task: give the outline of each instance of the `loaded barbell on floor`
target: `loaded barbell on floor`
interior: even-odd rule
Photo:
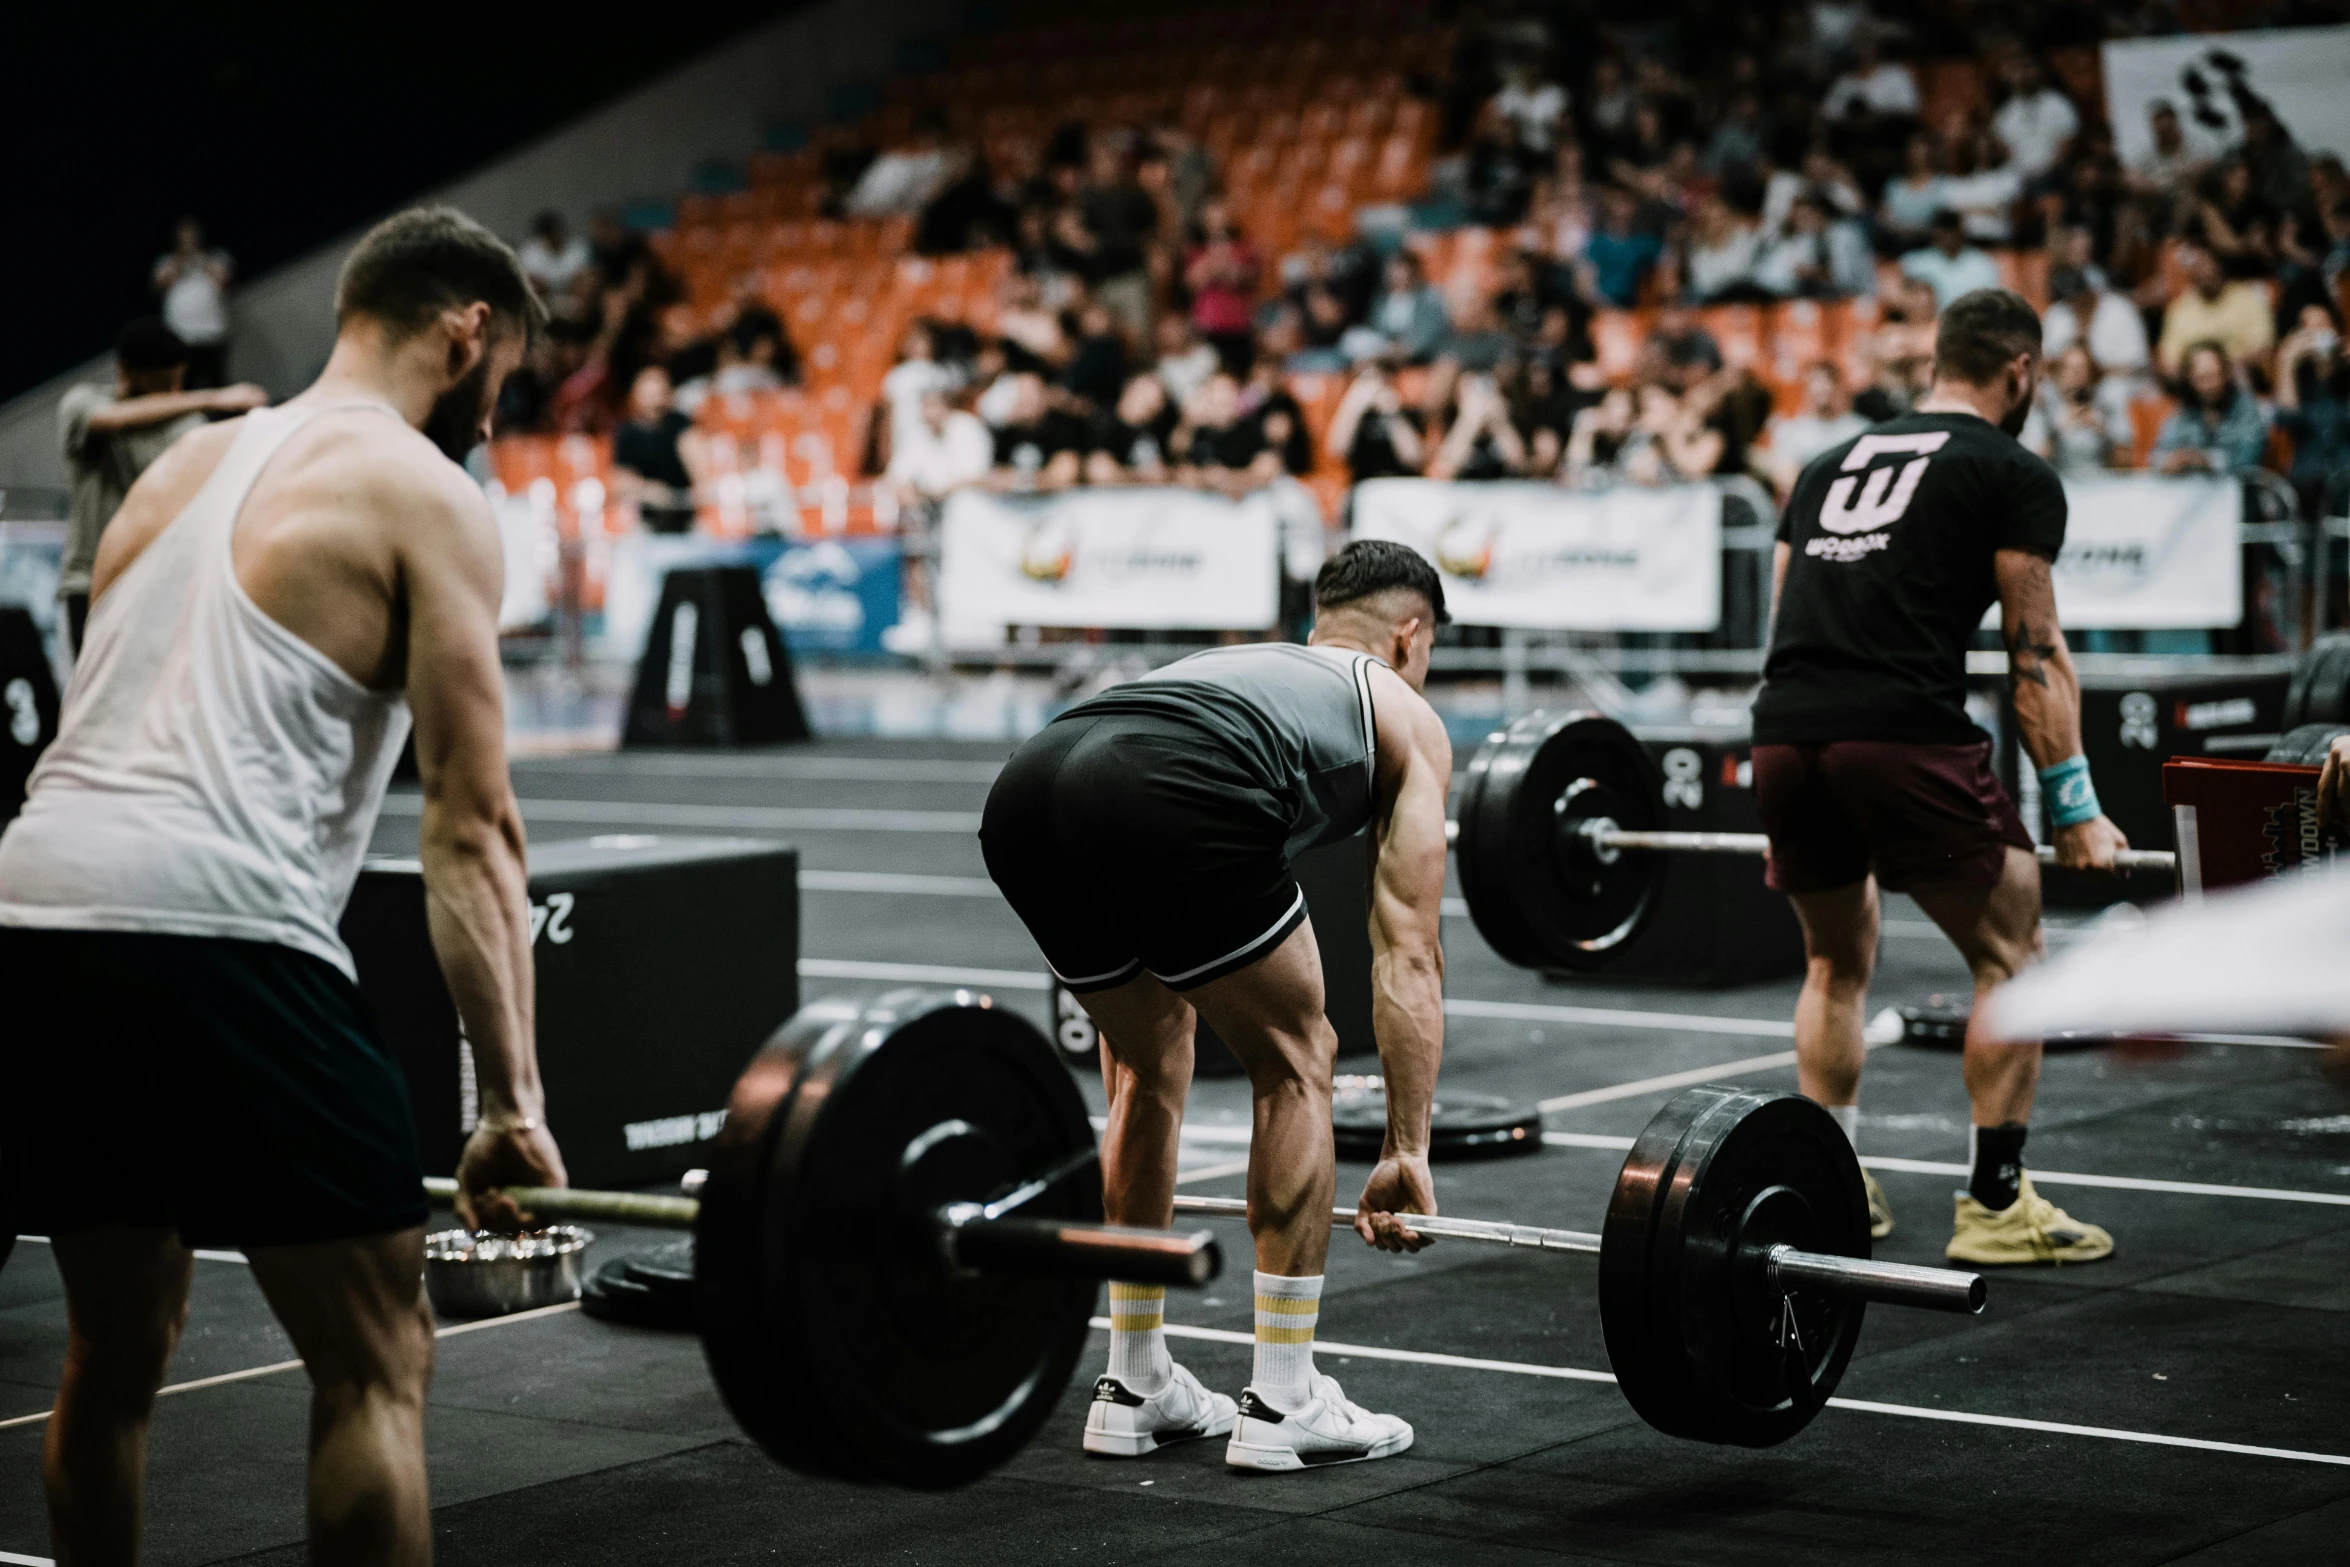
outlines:
[[[1520,967],[1584,970],[1598,968],[1641,931],[1656,904],[1668,854],[1765,855],[1769,840],[1761,833],[1672,831],[1661,828],[1665,783],[1641,742],[1623,724],[1594,712],[1536,713],[1488,737],[1473,756],[1448,838],[1457,853],[1463,894],[1478,931],[1502,958]],[[2117,870],[2176,874],[2176,856],[2166,851],[2131,850],[2118,856]],[[2056,863],[2051,847],[2036,851],[2042,865]]]
[[[1219,1258],[1211,1235],[1103,1226],[1096,1154],[1084,1103],[1052,1047],[1030,1023],[969,992],[898,992],[867,1004],[828,1002],[807,1007],[759,1052],[736,1086],[698,1199],[562,1189],[510,1192],[535,1221],[580,1219],[693,1229],[696,1316],[715,1383],[744,1430],[795,1470],[937,1488],[974,1480],[1018,1451],[1058,1402],[1084,1346],[1102,1276],[1194,1286],[1213,1276]],[[1430,1236],[1598,1257],[1601,1328],[1619,1384],[1638,1414],[1663,1432],[1700,1440],[1762,1447],[1792,1437],[1825,1405],[1852,1354],[1866,1302],[1977,1312],[1985,1296],[1979,1275],[1871,1262],[1863,1176],[1844,1133],[1822,1108],[1798,1096],[1704,1087],[1677,1096],[1644,1129],[1624,1163],[1597,1235],[1451,1217],[1413,1219]],[[1178,1210],[1232,1217],[1244,1204],[1183,1196]],[[427,1192],[451,1202],[455,1183],[438,1179]]]

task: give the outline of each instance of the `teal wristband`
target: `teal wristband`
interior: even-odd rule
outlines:
[[[2043,797],[2050,821],[2057,828],[2067,828],[2096,819],[2102,812],[2090,774],[2089,763],[2084,755],[2076,754],[2059,763],[2039,770]]]

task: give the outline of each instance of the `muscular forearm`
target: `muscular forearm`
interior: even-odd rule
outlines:
[[[2051,767],[2081,752],[2079,684],[2060,630],[2052,627],[2026,629],[2030,636],[2044,639],[2010,650],[2010,674],[2017,725],[2022,745],[2036,767]]]
[[[108,433],[165,422],[187,414],[208,412],[216,405],[217,399],[209,389],[185,392],[159,393],[122,399],[91,412],[88,418],[88,428],[94,432]]]
[[[544,1104],[535,1048],[535,994],[523,832],[510,797],[490,809],[465,808],[429,798],[422,818],[421,851],[431,940],[472,1050],[483,1115],[543,1119]]]
[[[1443,963],[1439,949],[1416,952],[1378,952],[1372,964],[1373,1025],[1380,1055],[1388,1118],[1388,1153],[1423,1156],[1428,1153],[1430,1113],[1443,1049]]]

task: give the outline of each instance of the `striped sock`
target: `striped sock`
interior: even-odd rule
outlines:
[[[1302,1397],[1310,1388],[1313,1375],[1312,1346],[1324,1276],[1289,1277],[1255,1272],[1255,1340],[1252,1385],[1260,1389],[1294,1390]]]
[[[1165,1387],[1173,1369],[1163,1330],[1164,1288],[1112,1282],[1109,1286],[1111,1334],[1108,1374],[1136,1393],[1148,1396]]]

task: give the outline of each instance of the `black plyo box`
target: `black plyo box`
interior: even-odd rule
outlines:
[[[745,839],[615,835],[531,847],[529,869],[539,1053],[551,1127],[575,1185],[622,1188],[672,1180],[705,1160],[736,1079],[753,1053],[798,1007],[797,849]],[[366,863],[341,924],[364,992],[405,1071],[425,1169],[451,1174],[473,1114],[470,1054],[430,944],[418,861],[378,858]]]

